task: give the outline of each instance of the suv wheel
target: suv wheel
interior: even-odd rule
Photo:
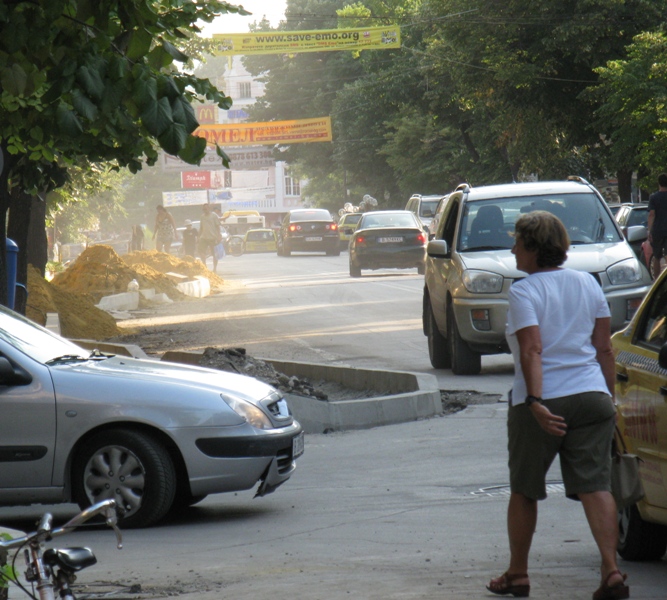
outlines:
[[[481,354],[470,349],[468,345],[460,335],[452,309],[450,306],[447,310],[448,324],[447,330],[451,361],[451,367],[454,374],[459,375],[475,375],[480,373],[481,369]]]
[[[667,549],[667,526],[644,521],[641,517],[635,504],[618,511],[619,533],[618,553],[624,560],[639,561],[660,560]]]
[[[349,272],[351,277],[356,278],[361,277],[361,269],[358,265],[357,267],[350,259],[349,264]]]
[[[434,368],[443,369],[451,368],[451,356],[447,340],[439,331],[433,312],[430,301],[425,301],[429,304],[426,308],[427,312],[426,333],[428,337],[428,342],[429,358],[431,363]]]

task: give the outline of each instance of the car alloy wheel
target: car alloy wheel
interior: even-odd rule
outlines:
[[[73,489],[76,502],[83,508],[111,497],[116,500],[119,512],[119,521],[123,527],[145,527],[155,524],[168,513],[173,503],[176,490],[176,474],[173,462],[167,450],[151,436],[132,430],[117,429],[103,432],[89,439],[76,453],[73,468]]]

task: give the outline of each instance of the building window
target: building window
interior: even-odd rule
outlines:
[[[239,83],[239,97],[242,98],[251,98],[251,82],[241,82],[243,83]]]
[[[285,196],[300,196],[300,183],[298,179],[295,179],[290,176],[285,176]]]

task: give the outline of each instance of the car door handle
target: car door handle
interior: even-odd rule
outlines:
[[[629,381],[629,377],[627,373],[618,373],[617,371],[616,376],[617,381],[625,382]]]

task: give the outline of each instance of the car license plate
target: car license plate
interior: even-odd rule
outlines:
[[[402,237],[381,237],[379,238],[378,239],[378,243],[399,243],[403,242],[404,238]]]
[[[304,453],[304,432],[299,433],[293,440],[293,459],[296,459]]]
[[[323,238],[321,237],[306,237],[305,240],[307,242],[318,242],[322,241]]]

